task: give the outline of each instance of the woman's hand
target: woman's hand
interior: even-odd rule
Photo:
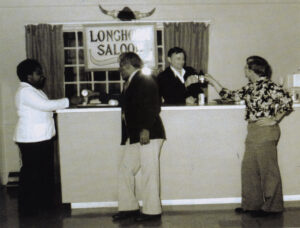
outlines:
[[[278,123],[278,121],[273,117],[269,118],[265,117],[263,118],[262,118],[255,122],[255,124],[257,124],[259,126],[272,126]]]
[[[78,96],[74,95],[76,96],[71,97],[69,100],[70,104],[73,105],[77,105],[83,103],[83,99],[84,100],[82,97]]]

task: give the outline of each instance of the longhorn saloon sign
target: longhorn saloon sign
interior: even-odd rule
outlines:
[[[154,24],[102,24],[97,26],[93,25],[89,26],[90,25],[85,26],[84,32],[85,48],[85,64],[86,70],[116,69],[119,68],[118,57],[121,53],[130,51],[138,54],[147,66],[152,68],[156,67],[156,62],[155,31]]]

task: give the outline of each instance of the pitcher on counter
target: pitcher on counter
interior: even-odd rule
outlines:
[[[258,56],[251,56],[247,58],[245,69],[245,77],[249,80],[248,84],[238,90],[232,91],[226,89],[210,75],[206,75],[206,79],[212,84],[222,98],[232,99],[236,101],[244,100],[246,105],[246,116],[245,118],[248,122],[248,131],[245,143],[245,152],[243,157],[241,174],[242,182],[242,207],[234,209],[236,213],[248,213],[254,216],[266,216],[272,214],[280,214],[283,210],[283,202],[282,185],[277,156],[277,146],[280,136],[280,131],[279,122],[288,114],[292,111],[293,102],[289,94],[281,87],[270,80],[272,72],[271,68],[267,61],[263,58]]]
[[[162,121],[159,115],[161,109],[161,105],[158,88],[155,79],[149,74],[142,72],[143,63],[139,56],[132,52],[127,52],[119,55],[120,73],[125,82],[121,100],[122,114],[122,144],[124,149],[124,153],[120,164],[118,176],[118,208],[119,212],[113,216],[113,221],[119,221],[130,218],[134,218],[138,222],[152,220],[160,220],[162,211],[161,207],[160,194],[159,160],[161,147],[165,138],[165,133]],[[142,183],[142,203],[143,201],[142,213],[140,213],[138,200],[135,194],[135,176],[141,169]]]

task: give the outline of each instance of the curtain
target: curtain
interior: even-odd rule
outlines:
[[[27,58],[35,59],[40,62],[43,69],[44,76],[46,77],[46,81],[44,91],[50,99],[55,99],[62,98],[64,95],[64,49],[62,25],[56,25],[41,24],[37,25],[29,25],[25,26],[26,42],[26,52]],[[57,205],[62,204],[61,194],[60,173],[59,164],[58,141],[57,136],[54,139],[54,163],[55,193],[54,200]],[[56,118],[56,114],[54,117]]]
[[[184,49],[187,55],[186,65],[195,68],[198,73],[201,69],[205,73],[207,73],[208,62],[209,30],[209,26],[204,23],[190,22],[180,22],[178,23],[164,23],[164,44],[165,50],[166,63],[168,63],[167,58],[167,53],[169,49],[176,46]]]
[[[46,81],[44,90],[50,99],[62,98],[64,93],[64,63],[63,36],[62,25],[38,24],[40,25],[29,25],[25,26],[26,32],[26,50],[27,58],[31,58],[35,59],[41,63]]]

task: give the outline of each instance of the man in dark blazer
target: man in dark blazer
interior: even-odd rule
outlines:
[[[182,48],[176,47],[172,47],[168,52],[168,60],[170,64],[164,71],[159,74],[157,79],[158,81],[160,95],[163,99],[165,104],[181,105],[188,104],[192,104],[196,102],[199,93],[203,93],[202,87],[208,86],[199,84],[198,76],[196,70],[191,67],[185,67],[186,53]]]
[[[118,197],[119,202],[118,207],[119,212],[113,216],[113,220],[117,221],[133,217],[138,221],[152,220],[161,218],[161,213],[159,171],[159,158],[160,152],[165,136],[165,131],[160,116],[159,117],[161,103],[157,84],[154,78],[150,75],[145,75],[141,70],[143,63],[139,56],[131,51],[120,55],[119,60],[121,77],[125,80],[124,88],[121,100],[122,114],[122,140],[121,144],[124,145],[124,154],[120,164],[118,178]],[[142,213],[140,213],[138,201],[135,194],[135,184],[134,177],[141,168],[142,174],[142,198],[143,204]]]

